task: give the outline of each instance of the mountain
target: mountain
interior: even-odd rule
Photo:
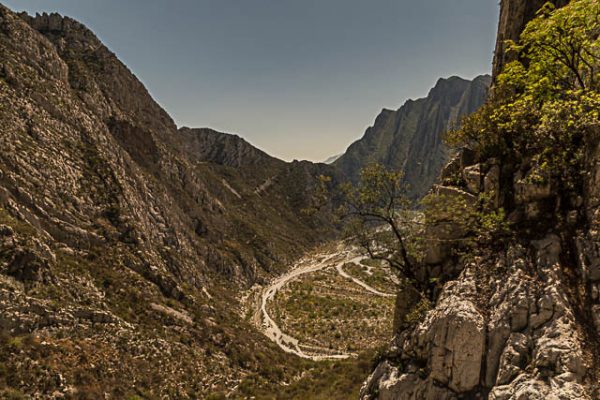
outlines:
[[[454,128],[462,116],[475,112],[485,101],[491,80],[490,76],[479,76],[471,82],[457,77],[439,80],[426,98],[408,101],[399,109],[395,111],[384,109],[376,119],[374,125],[368,129],[362,138],[350,145],[346,152],[332,164],[340,171],[341,176],[354,182],[358,180],[361,169],[371,163],[380,163],[390,169],[404,172],[404,179],[409,189],[409,197],[422,197],[438,178],[443,166],[448,162],[451,153],[443,141],[443,136],[448,129]]]
[[[325,385],[331,373],[345,375],[339,366],[322,374],[322,366],[283,353],[254,327],[246,302],[256,301],[253,289],[281,273],[309,249],[336,235],[326,211],[306,212],[319,198],[319,176],[334,176],[333,185],[341,180],[335,166],[304,161],[284,162],[265,153],[239,137],[206,129],[178,128],[132,72],[83,24],[57,14],[32,16],[14,13],[0,4],[0,248],[0,398],[207,398],[235,392],[249,398],[254,387],[278,387],[280,382],[293,382],[298,386],[312,374]],[[348,365],[356,371],[366,369],[363,361]]]
[[[395,329],[392,344],[362,388],[361,399],[529,399],[598,399],[600,376],[600,270],[599,246],[600,146],[596,132],[600,123],[596,120],[582,141],[575,140],[576,152],[582,151],[581,167],[575,173],[536,179],[540,170],[531,161],[541,149],[532,147],[522,154],[512,150],[492,156],[467,149],[444,168],[443,175],[449,178],[434,188],[433,193],[478,205],[482,198],[492,199],[490,207],[506,216],[507,232],[490,240],[475,235],[477,249],[464,258],[454,251],[461,245],[451,245],[452,239],[464,240],[464,235],[457,226],[437,225],[428,233],[425,261],[415,273],[437,285],[428,305],[406,292],[400,292],[396,301]],[[495,56],[495,76],[514,55],[505,54],[505,40],[517,38],[545,1],[502,0],[497,49]],[[484,126],[504,132],[519,132],[520,140],[532,140],[527,128],[501,126],[505,119],[495,120],[485,113],[481,118],[490,118]],[[557,120],[552,127],[571,126],[569,120]],[[479,131],[482,136],[494,137],[495,132]],[[552,2],[559,8],[569,2],[559,0]]]
[[[470,81],[455,77],[440,80],[425,99],[409,101],[397,111],[384,110],[366,134],[332,165],[304,161],[284,162],[256,148],[241,137],[208,129],[178,128],[133,73],[80,22],[55,14],[16,14],[0,4],[0,350],[0,398],[147,399],[349,398],[365,378],[361,399],[596,399],[600,374],[600,145],[595,134],[585,143],[583,183],[567,188],[541,183],[531,157],[492,158],[465,150],[443,167],[451,155],[441,140],[444,131],[485,102],[491,77],[483,76]],[[415,275],[432,285],[427,301],[400,290],[393,306],[398,276],[385,264],[363,259],[349,241],[318,246],[337,235],[327,211],[313,209],[322,202],[321,175],[333,176],[332,185],[357,178],[360,168],[374,161],[403,172],[415,198],[431,190],[486,209],[486,198],[507,217],[507,230],[499,241],[481,240],[475,257],[451,246],[452,225],[442,233],[425,231],[423,261],[415,259]],[[516,39],[543,1],[502,0],[494,73],[512,58],[504,52],[504,39]],[[368,345],[392,344],[374,358]]]
[[[191,157],[199,161],[209,162],[229,166],[235,168],[241,168],[251,166],[267,166],[284,165],[284,162],[269,155],[253,146],[243,139],[236,135],[228,134],[215,131],[207,128],[199,129],[192,129],[184,127],[178,130],[179,134],[186,143],[186,149]]]
[[[269,156],[237,137],[208,130],[178,129],[172,119],[151,97],[137,77],[81,23],[59,15],[17,15],[0,4],[0,244],[0,396],[100,398],[130,398],[204,398],[212,392],[232,388],[252,374],[267,374],[276,366],[293,365],[240,315],[239,290],[270,279],[307,250],[331,235],[330,224],[321,215],[301,212],[309,206],[320,175],[329,171],[325,164],[287,163]]]

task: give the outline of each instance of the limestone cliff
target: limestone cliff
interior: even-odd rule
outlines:
[[[361,169],[371,163],[380,163],[390,169],[405,172],[404,180],[408,187],[410,197],[422,197],[431,187],[438,177],[443,167],[450,157],[450,151],[444,143],[443,136],[447,130],[457,126],[462,116],[470,114],[475,111],[484,103],[491,80],[489,76],[480,76],[471,82],[457,77],[440,79],[426,98],[408,101],[398,111],[384,110],[377,118],[373,127],[369,128],[361,139],[353,143],[342,156],[333,163],[343,177],[355,182],[359,176]]]
[[[439,249],[447,244],[431,243],[426,260],[429,270],[451,276],[435,297],[432,309],[414,326],[399,324],[390,350],[363,388],[362,399],[437,399],[484,398],[498,400],[521,399],[597,399],[600,395],[600,261],[598,250],[598,200],[600,148],[597,141],[588,143],[585,159],[586,183],[574,193],[563,193],[551,184],[544,184],[528,178],[533,174],[526,160],[509,167],[495,159],[484,159],[475,164],[467,152],[447,166],[441,176],[447,177],[437,189],[475,198],[483,192],[506,209],[512,228],[510,239],[502,243],[487,243],[480,248],[477,257],[460,260]],[[503,0],[495,67],[499,69],[506,61],[502,41],[507,38],[516,38],[542,2],[515,0]],[[406,308],[399,303],[397,312],[404,313]]]

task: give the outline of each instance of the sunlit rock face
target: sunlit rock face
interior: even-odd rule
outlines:
[[[438,246],[430,245],[428,263],[440,266],[439,272],[454,266],[455,277],[444,284],[431,309],[422,321],[412,328],[397,330],[388,360],[380,363],[362,389],[361,399],[432,399],[486,398],[496,400],[523,399],[594,399],[599,397],[598,339],[600,335],[600,258],[599,253],[600,144],[589,143],[586,156],[586,184],[565,203],[553,182],[541,184],[527,178],[532,172],[527,165],[519,165],[506,176],[506,171],[494,158],[475,164],[466,156],[455,158],[442,172],[441,186],[446,193],[489,194],[495,205],[502,204],[504,194],[509,192],[512,199],[506,210],[514,228],[514,239],[501,248],[482,248],[482,256],[460,263]],[[507,61],[502,44],[505,39],[516,39],[526,24],[545,1],[502,1],[498,45],[494,66],[496,73]],[[559,207],[565,215],[565,223],[557,225],[553,218]],[[460,177],[461,184],[456,188],[451,176]],[[555,2],[559,7],[567,2]]]

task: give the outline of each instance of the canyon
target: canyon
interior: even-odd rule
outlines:
[[[173,398],[348,399],[596,399],[600,392],[600,257],[599,253],[600,143],[586,142],[584,185],[568,193],[538,180],[529,160],[513,164],[445,144],[445,135],[496,95],[494,81],[515,56],[507,51],[506,39],[516,40],[545,1],[502,0],[493,76],[482,75],[470,81],[457,77],[441,78],[425,99],[409,100],[397,111],[384,109],[364,136],[324,164],[305,161],[284,162],[258,149],[239,136],[204,128],[178,127],[135,76],[89,29],[74,19],[56,14],[19,15],[0,4],[0,359],[0,398],[146,399]],[[429,236],[416,275],[431,284],[430,307],[414,322],[402,275],[387,264],[369,259],[350,239],[341,239],[342,223],[331,215],[341,200],[332,194],[347,182],[358,183],[361,170],[375,162],[400,173],[412,205],[430,193],[444,193],[475,203],[485,198],[504,210],[510,223],[510,241],[480,244],[478,256],[459,258],[439,231]],[[330,194],[323,203],[322,182]],[[561,8],[570,2],[556,0],[553,5]]]

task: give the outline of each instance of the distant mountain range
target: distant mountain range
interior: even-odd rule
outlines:
[[[472,113],[482,106],[486,100],[491,81],[490,75],[481,75],[471,81],[456,77],[439,80],[426,98],[408,101],[396,111],[384,109],[377,117],[373,126],[367,129],[363,137],[350,145],[345,153],[330,157],[322,163],[315,163],[314,168],[326,174],[333,175],[339,182],[347,180],[357,182],[362,169],[371,163],[379,163],[391,170],[403,171],[410,198],[418,198],[426,194],[438,177],[444,165],[448,162],[452,152],[445,144],[443,136],[450,129],[458,127],[461,118]],[[237,135],[226,134],[207,129],[196,129],[182,128],[178,131],[186,138],[195,158],[199,156],[202,160],[238,168],[262,165],[266,170],[286,164],[256,148]],[[331,165],[333,168],[325,168],[324,164]]]
[[[426,194],[438,177],[444,165],[448,162],[452,152],[444,143],[444,134],[450,129],[457,127],[462,117],[472,113],[482,106],[486,99],[491,80],[490,75],[482,75],[471,81],[456,77],[439,80],[426,98],[415,100],[409,100],[399,109],[395,111],[384,109],[376,119],[374,125],[367,129],[363,137],[350,145],[345,153],[330,157],[322,163],[295,162],[290,165],[303,164],[314,172],[332,175],[337,182],[349,181],[357,182],[362,169],[371,163],[380,163],[392,170],[404,172],[404,176],[410,198],[418,198]],[[265,177],[263,172],[280,170],[286,163],[256,148],[239,136],[219,132],[206,128],[199,129],[181,128],[179,133],[186,143],[186,148],[191,158],[201,161],[222,165],[252,172],[247,178]]]

